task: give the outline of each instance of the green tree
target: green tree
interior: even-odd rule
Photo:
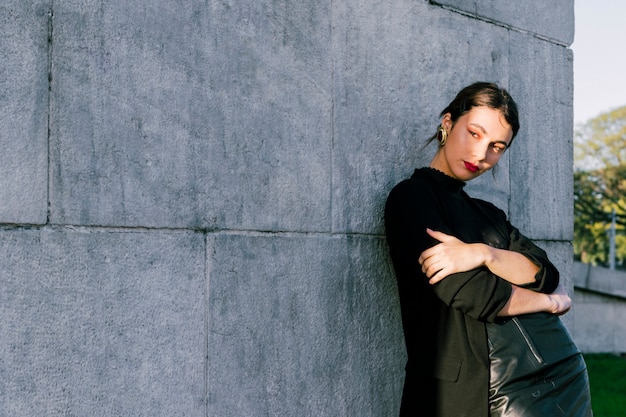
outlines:
[[[626,108],[625,106],[595,117],[576,129],[574,141],[574,253],[576,258],[584,262],[600,265],[607,265],[609,261],[609,247],[608,232],[611,225],[613,211],[615,211],[616,231],[616,256],[618,263],[626,262]]]
[[[624,145],[626,138],[626,105],[608,112],[603,113],[581,125],[577,127],[574,140],[574,166],[576,170],[591,170],[606,167],[616,167],[626,163],[626,148]]]

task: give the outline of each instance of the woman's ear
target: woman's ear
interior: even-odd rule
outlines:
[[[453,123],[451,117],[451,113],[445,113],[442,117],[441,124],[449,133],[452,128],[453,126]]]

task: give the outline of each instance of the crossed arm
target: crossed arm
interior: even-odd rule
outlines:
[[[498,249],[482,243],[465,243],[453,236],[440,232],[427,229],[427,233],[441,243],[423,251],[419,258],[419,262],[424,273],[429,279],[429,284],[435,284],[454,273],[468,271],[475,268],[486,267],[494,274],[512,284],[512,292],[508,301],[498,314],[500,316],[507,316],[539,312],[547,312],[555,314],[565,314],[571,307],[571,300],[560,283],[552,294],[537,293],[519,286],[534,282],[539,267],[523,255],[513,251]]]

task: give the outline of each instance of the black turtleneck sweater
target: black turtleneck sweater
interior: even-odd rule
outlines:
[[[512,250],[523,254],[539,267],[535,283],[526,287],[549,294],[557,287],[559,278],[558,272],[545,253],[509,223],[504,212],[489,202],[469,197],[463,190],[465,183],[430,168],[416,169],[412,177],[397,184],[388,195],[385,211],[385,223],[387,240],[396,275],[400,298],[405,339],[408,358],[401,412],[401,416],[452,417],[488,417],[489,358],[486,323],[494,321],[499,311],[507,302],[511,293],[511,284],[493,274],[485,267],[451,275],[434,285],[429,284],[418,262],[419,255],[426,249],[439,243],[426,233],[427,228],[450,234],[467,243],[484,243],[496,248]]]

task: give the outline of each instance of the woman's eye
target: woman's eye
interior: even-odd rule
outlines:
[[[469,131],[470,135],[475,138],[479,137],[478,136],[478,134],[477,133],[473,131]]]
[[[501,153],[505,151],[506,147],[503,146],[499,144],[492,144],[491,146],[494,153]]]

